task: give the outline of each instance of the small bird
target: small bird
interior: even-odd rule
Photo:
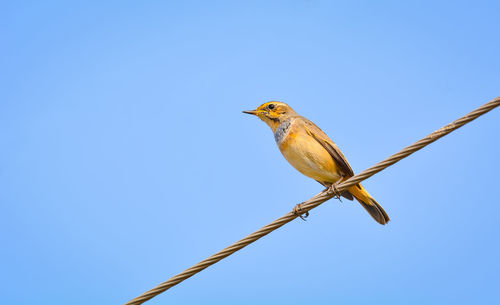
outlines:
[[[287,103],[273,101],[262,104],[255,110],[242,112],[255,115],[270,126],[274,134],[275,140],[282,154],[293,167],[303,174],[317,181],[324,186],[335,190],[335,185],[353,176],[354,172],[343,154],[335,143],[318,127],[311,121],[299,115]],[[378,202],[365,190],[361,184],[358,184],[339,194],[349,200],[357,199],[360,203],[377,222],[384,225],[390,220],[389,216]]]

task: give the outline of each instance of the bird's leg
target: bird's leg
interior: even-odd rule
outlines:
[[[336,182],[329,186],[328,190],[334,194],[337,199],[341,202],[342,202],[341,197],[341,192],[338,190],[338,186],[342,181],[345,176],[346,175],[342,174],[341,175],[340,179]]]
[[[299,216],[302,220],[306,221],[306,219],[309,215],[309,212],[302,213],[302,209],[303,203],[296,205],[293,210],[293,213]]]

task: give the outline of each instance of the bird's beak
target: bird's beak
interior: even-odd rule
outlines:
[[[257,110],[252,110],[248,111],[241,111],[244,113],[253,115],[257,115]]]

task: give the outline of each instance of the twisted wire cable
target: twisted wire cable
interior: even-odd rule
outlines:
[[[336,196],[336,192],[342,192],[350,187],[355,185],[403,159],[433,142],[497,107],[500,106],[500,97],[498,97],[473,111],[425,137],[375,165],[337,185],[335,191],[330,188],[323,191],[300,205],[299,211],[295,210],[290,212],[235,243],[184,271],[174,276],[152,289],[129,301],[124,305],[134,305],[141,304],[158,295],[208,267],[254,242],[298,217],[328,200]]]

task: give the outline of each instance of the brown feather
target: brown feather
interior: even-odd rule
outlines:
[[[317,126],[312,122],[307,119],[303,118],[303,119],[306,124],[306,128],[309,135],[310,135],[327,150],[334,160],[338,165],[343,172],[344,175],[348,177],[354,176],[354,172],[344,156],[336,144]]]

